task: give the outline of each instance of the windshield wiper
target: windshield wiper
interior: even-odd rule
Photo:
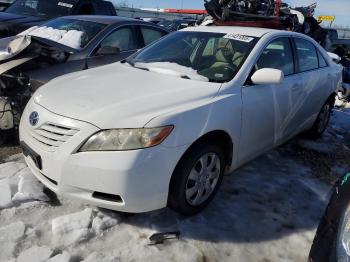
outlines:
[[[133,67],[135,67],[135,65],[131,60],[125,59],[120,62],[122,63],[126,63],[132,66]]]

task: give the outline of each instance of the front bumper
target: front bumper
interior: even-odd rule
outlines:
[[[38,168],[30,156],[25,157],[26,162],[33,173],[41,182],[53,191],[66,197],[79,199],[90,204],[109,209],[125,212],[136,213],[150,211],[166,207],[171,176],[178,161],[186,149],[185,147],[168,148],[160,146],[142,150],[103,152],[77,152],[84,140],[100,130],[91,124],[56,115],[30,101],[23,115],[20,126],[20,140],[41,157],[42,169]],[[54,123],[58,125],[73,128],[75,133],[63,142],[54,147],[50,147],[44,143],[39,142],[35,132],[39,132],[47,123]],[[29,114],[34,111],[38,112],[40,119],[35,128],[29,125]],[[108,199],[95,196],[108,194]]]

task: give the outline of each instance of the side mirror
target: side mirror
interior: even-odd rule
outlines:
[[[269,68],[264,68],[255,72],[251,78],[252,83],[256,85],[271,84],[279,84],[283,82],[284,78],[284,74],[281,70]]]
[[[103,46],[99,48],[97,52],[98,55],[118,55],[120,53],[120,49],[117,47],[107,46]]]
[[[334,62],[338,64],[339,64],[340,60],[341,62],[341,57],[340,57],[336,54],[331,52],[327,52],[329,56],[332,60]]]

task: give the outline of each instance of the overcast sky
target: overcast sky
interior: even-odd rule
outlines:
[[[317,15],[335,15],[336,19],[335,24],[340,25],[346,26],[350,26],[350,0],[284,0],[293,6],[298,5],[307,5],[316,2],[318,2]],[[131,5],[135,7],[164,8],[190,8],[203,9],[204,0],[115,0],[115,2],[126,2]]]

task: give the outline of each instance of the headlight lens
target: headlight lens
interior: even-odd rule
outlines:
[[[81,152],[94,151],[120,151],[141,149],[150,147],[158,145],[164,141],[169,135],[173,129],[173,126],[167,126],[163,127],[151,128],[129,129],[117,129],[105,130],[95,134],[88,139],[79,151]]]

